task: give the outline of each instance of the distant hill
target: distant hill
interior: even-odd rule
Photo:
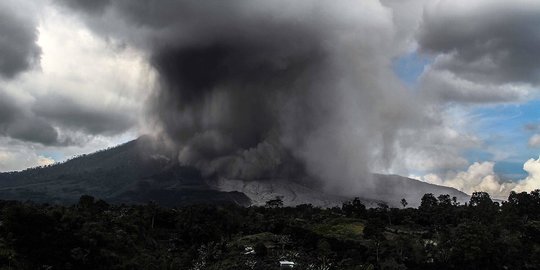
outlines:
[[[73,203],[85,194],[117,203],[145,203],[152,200],[167,207],[195,203],[215,203],[228,202],[241,205],[262,204],[276,196],[282,196],[286,205],[295,205],[309,203],[319,206],[333,206],[351,198],[328,194],[316,188],[307,186],[301,182],[288,179],[257,181],[246,181],[231,179],[204,179],[197,169],[179,165],[173,154],[163,148],[152,143],[151,139],[144,136],[136,140],[108,149],[74,158],[66,162],[49,166],[25,170],[20,172],[0,173],[0,199],[27,200],[54,203]],[[408,201],[410,206],[417,206],[423,194],[427,193],[455,195],[461,202],[469,199],[467,195],[455,189],[431,184],[395,175],[375,175],[376,186],[374,191],[362,197],[367,206],[374,206],[378,202],[384,201],[393,206],[398,206],[402,197]]]
[[[432,193],[436,196],[443,194],[447,194],[451,197],[456,197],[457,201],[464,202],[469,200],[470,196],[454,188],[436,185],[405,177],[397,175],[388,175],[374,174],[375,180],[378,183],[375,187],[375,191],[367,198],[372,198],[388,202],[390,205],[399,206],[402,198],[405,198],[411,207],[415,207],[419,206],[422,196],[427,193]]]
[[[170,206],[201,202],[233,202],[242,205],[249,205],[250,201],[248,197],[238,192],[224,192],[212,189],[202,181],[199,173],[195,168],[182,167],[168,155],[166,150],[152,144],[150,139],[144,136],[136,140],[109,149],[86,155],[82,155],[66,162],[45,167],[28,169],[20,172],[0,173],[0,199],[29,200],[38,202],[71,203],[76,202],[81,195],[88,194],[111,202],[124,203],[145,203],[151,200],[161,204]]]

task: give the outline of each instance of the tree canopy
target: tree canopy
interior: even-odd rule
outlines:
[[[449,196],[428,194],[423,197],[419,208],[392,208],[382,203],[374,208],[366,208],[359,198],[343,203],[342,207],[323,209],[307,205],[284,207],[279,197],[271,201],[265,207],[243,207],[235,205],[195,205],[173,208],[165,208],[151,202],[144,205],[114,205],[87,195],[81,197],[78,203],[70,206],[39,204],[30,202],[0,201],[0,269],[217,269],[278,269],[280,260],[292,261],[300,269],[540,269],[540,191],[510,193],[508,200],[501,203],[493,201],[486,192],[473,193],[468,203],[461,204]]]

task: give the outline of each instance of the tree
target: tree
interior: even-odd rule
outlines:
[[[366,224],[363,230],[363,234],[366,239],[369,239],[380,240],[384,239],[384,234],[385,227],[384,223],[381,219],[377,218],[372,218],[368,219]]]
[[[402,204],[403,208],[407,208],[406,207],[408,204],[407,200],[404,198],[401,199],[401,206]]]
[[[378,204],[377,202],[377,210],[379,210],[379,211],[384,213],[388,211],[389,209],[389,207],[387,203],[383,202],[379,202]]]
[[[3,216],[2,230],[10,233],[4,236],[10,245],[14,248],[15,252],[22,255],[33,267],[29,267],[37,270],[35,267],[45,265],[53,265],[58,266],[61,264],[64,257],[70,250],[68,244],[72,239],[70,234],[62,234],[62,231],[56,227],[56,220],[41,209],[35,207],[30,205],[16,205],[5,209]]]
[[[450,252],[450,262],[455,264],[455,269],[494,269],[496,258],[493,253],[495,248],[493,236],[490,232],[488,227],[478,222],[467,222],[459,225],[455,230],[451,241]]]
[[[79,200],[78,206],[83,209],[88,210],[92,209],[94,205],[95,198],[93,196],[87,195],[82,195]]]
[[[350,217],[354,216],[355,217],[361,217],[365,216],[366,213],[366,209],[365,205],[361,202],[360,198],[357,197],[350,201],[343,203],[342,208],[346,216]]]
[[[460,204],[461,203],[457,201],[457,197],[455,196],[453,196],[452,199],[452,205],[455,206],[459,206]]]
[[[384,222],[378,218],[372,218],[367,220],[367,222],[364,228],[363,233],[364,237],[373,241],[376,255],[376,259],[377,263],[379,263],[379,259],[381,243],[385,239],[384,235],[385,225],[384,227]]]
[[[420,210],[427,210],[432,209],[438,205],[438,201],[432,193],[425,193],[421,199],[421,203],[419,209]]]
[[[420,207],[418,208],[419,212],[418,219],[419,217],[418,223],[422,225],[429,226],[430,226],[434,225],[435,221],[438,218],[436,217],[437,211],[438,201],[432,193],[428,193],[422,196]]]
[[[260,242],[259,242],[254,246],[254,250],[257,256],[261,257],[265,257],[266,256],[268,251],[266,245],[264,243]]]
[[[328,267],[332,264],[331,261],[331,257],[335,254],[333,254],[331,246],[327,240],[322,239],[318,241],[317,246],[317,252],[319,255],[320,260],[319,265],[320,263],[320,268],[318,269],[328,269],[330,268],[325,268],[325,266]]]
[[[490,196],[487,192],[473,192],[470,199],[469,204],[470,206],[475,207],[490,207],[494,204]]]
[[[497,213],[498,209],[498,204],[495,204],[491,199],[489,194],[485,192],[473,192],[470,199],[469,204],[470,209],[472,214],[474,218],[482,222],[487,223],[493,221]]]
[[[443,206],[445,208],[451,206],[452,206],[452,200],[449,194],[442,195],[442,194],[438,196],[438,201],[439,205]]]
[[[269,208],[278,208],[283,207],[283,203],[282,196],[276,196],[275,199],[270,200],[266,202],[266,207]]]
[[[538,217],[540,213],[540,202],[538,193],[537,189],[529,194],[526,192],[516,193],[514,190],[510,193],[507,201],[503,203],[503,209],[505,212],[514,214],[524,218],[526,221],[531,217]]]

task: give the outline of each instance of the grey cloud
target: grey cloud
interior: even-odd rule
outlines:
[[[20,89],[21,96],[34,97],[19,103],[16,95],[9,95],[7,91],[0,89],[0,136],[8,137],[27,142],[58,146],[82,145],[91,137],[97,135],[112,136],[117,135],[133,127],[136,123],[137,116],[124,111],[122,106],[115,105],[107,106],[100,104],[82,103],[88,100],[79,99],[77,94],[72,95],[73,99],[68,99],[59,94],[68,90],[74,91],[79,89],[67,89],[71,84],[64,81],[74,74],[63,74],[54,78],[55,82],[49,82],[47,71],[43,73],[36,70],[16,80],[4,80],[4,85],[0,86],[8,89]],[[0,1],[0,78],[12,79],[22,72],[31,68],[39,63],[41,50],[36,42],[38,37],[38,21],[41,16],[47,16],[51,14],[47,7],[48,1],[10,0]],[[101,2],[102,8],[91,6],[98,5],[100,1],[70,1],[70,5],[80,5],[91,10],[95,14],[102,12],[108,1]],[[50,27],[55,27],[55,21],[44,17],[44,34],[50,33]],[[44,95],[36,94],[43,92],[50,93]],[[47,8],[45,11],[39,11],[39,8]],[[45,89],[50,91],[41,91]]]
[[[503,85],[493,84],[484,84],[462,78],[451,72],[434,69],[430,69],[424,73],[420,79],[420,86],[423,94],[427,97],[440,102],[450,102],[462,104],[502,103],[520,102],[526,99],[529,94],[529,87],[511,85],[507,84]]]
[[[6,95],[0,90],[0,123],[6,123],[14,121],[21,113],[18,109],[14,101],[10,97]]]
[[[459,1],[444,1],[432,5],[425,10],[422,23],[419,30],[418,41],[422,51],[437,54],[444,54],[434,63],[433,68],[439,70],[447,70],[466,80],[484,84],[523,84],[540,85],[540,55],[537,50],[540,46],[540,36],[538,25],[540,25],[540,5],[535,1],[489,1],[481,0],[474,4],[469,2],[463,4]]]
[[[12,78],[21,72],[26,70],[38,63],[41,51],[39,47],[36,43],[37,39],[37,23],[35,18],[33,18],[34,14],[25,9],[21,9],[15,5],[11,5],[12,1],[2,1],[0,4],[0,76],[7,78]]]
[[[33,105],[32,110],[34,114],[45,119],[50,122],[55,124],[63,129],[69,129],[75,131],[81,131],[89,135],[116,135],[125,132],[136,124],[135,115],[131,115],[118,108],[98,108],[101,106],[91,106],[80,104],[74,100],[58,95],[48,95],[39,98],[37,102]]]
[[[18,102],[9,96],[0,89],[0,135],[6,136],[24,141],[39,143],[47,145],[56,144],[58,143],[58,134],[55,128],[42,118],[36,117],[16,103]]]
[[[24,117],[11,123],[7,126],[6,133],[10,137],[25,141],[34,142],[40,143],[46,145],[55,145],[59,144],[58,139],[58,133],[55,128],[51,126],[48,122],[43,119],[39,118],[28,117]]]
[[[107,6],[110,2],[110,0],[56,0],[74,9],[78,9],[83,10],[87,12],[94,13],[98,13],[103,12],[103,11]]]
[[[50,146],[59,146],[80,145],[85,143],[89,137],[98,135],[111,136],[117,135],[127,131],[136,124],[136,116],[128,114],[120,108],[99,108],[80,104],[73,100],[62,96],[51,94],[39,97],[32,103],[21,103],[16,99],[0,89],[0,136],[5,136],[24,141]]]
[[[423,6],[432,0],[381,0],[381,3],[391,9],[396,32],[396,36],[395,40],[397,49],[398,56],[410,50],[415,45],[416,41],[414,36],[417,30],[422,18]]]

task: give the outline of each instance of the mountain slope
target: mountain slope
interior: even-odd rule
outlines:
[[[310,204],[321,207],[328,207],[339,206],[345,201],[351,198],[326,193],[318,189],[306,186],[294,181],[283,179],[278,179],[258,181],[257,180],[249,181],[222,178],[212,182],[212,186],[223,191],[235,191],[240,192],[249,197],[254,205],[263,205],[268,201],[277,197],[281,197],[285,206],[293,206],[301,204]],[[370,200],[363,201],[369,205]]]
[[[345,201],[352,198],[329,193],[316,188],[304,185],[299,181],[284,179],[279,179],[259,181],[245,181],[233,179],[222,179],[211,182],[213,186],[222,191],[236,191],[241,192],[247,195],[255,205],[264,205],[265,202],[278,196],[282,197],[284,204],[290,206],[301,204],[312,204],[316,206],[327,207],[339,206]],[[376,207],[378,203],[383,202],[387,203],[390,207],[401,207],[401,199],[406,199],[409,207],[415,207],[419,206],[422,196],[427,193],[432,193],[436,196],[443,194],[447,194],[461,202],[469,201],[469,196],[466,194],[453,188],[435,185],[427,183],[417,180],[396,175],[384,175],[376,174],[374,177],[374,187],[366,190],[360,190],[358,195],[367,207]]]
[[[165,149],[152,143],[151,139],[144,136],[136,140],[88,155],[83,155],[63,163],[41,168],[34,168],[19,172],[0,173],[0,199],[31,200],[38,202],[71,203],[76,202],[81,195],[88,194],[115,203],[145,203],[151,200],[163,205],[172,206],[193,203],[231,202],[242,205],[261,205],[277,196],[282,196],[286,205],[311,204],[324,207],[335,206],[350,198],[327,193],[318,188],[307,186],[308,181],[296,181],[292,179],[282,179],[251,181],[232,179],[204,179],[197,169],[179,165],[174,156]],[[402,197],[408,201],[410,206],[417,206],[425,193],[448,194],[462,201],[468,200],[468,195],[451,188],[429,184],[424,182],[395,175],[375,175],[376,186],[373,190],[360,194],[367,206],[375,206],[377,202],[385,201],[392,206],[398,206]]]
[[[463,202],[468,201],[470,196],[454,188],[436,185],[397,175],[387,175],[375,174],[374,177],[377,184],[372,194],[367,198],[374,198],[385,201],[394,206],[400,206],[400,202],[402,198],[406,199],[410,207],[415,207],[419,206],[422,196],[427,193],[432,193],[436,196],[443,194],[447,194],[451,197],[456,197],[457,201]]]
[[[148,137],[142,137],[136,140],[112,148],[87,155],[80,156],[63,163],[41,168],[34,168],[18,172],[0,173],[0,199],[31,200],[38,202],[73,203],[77,201],[81,195],[87,194],[113,202],[138,203],[144,203],[152,200],[162,204],[171,206],[194,202],[201,202],[204,197],[206,202],[219,201],[228,201],[245,205],[250,203],[249,198],[237,192],[223,192],[212,189],[201,180],[200,174],[193,173],[193,169],[178,166],[177,162],[168,155],[166,150],[154,145]]]

